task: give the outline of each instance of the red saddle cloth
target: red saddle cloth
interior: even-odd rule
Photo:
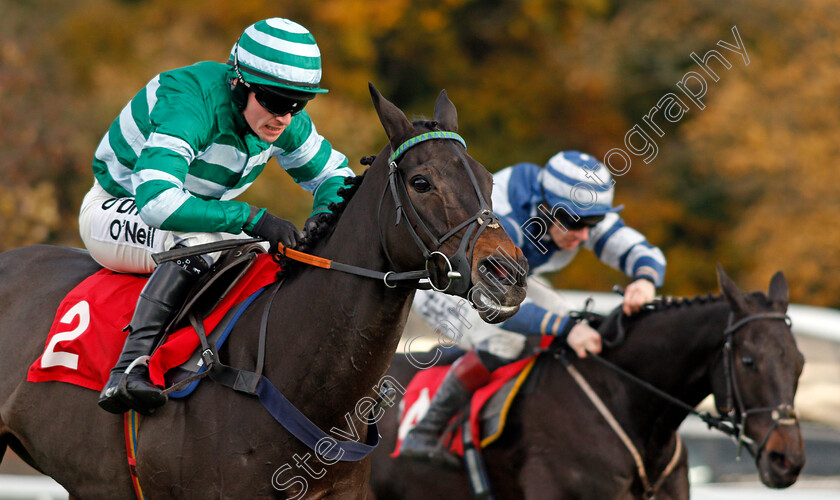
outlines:
[[[402,400],[396,448],[391,456],[398,456],[402,441],[405,436],[427,412],[431,401],[449,370],[451,366],[436,366],[419,371],[411,381],[408,386]],[[482,411],[486,403],[512,379],[520,375],[525,370],[529,368],[536,359],[536,355],[501,367],[492,372],[490,382],[475,392],[471,400],[469,424],[473,441],[477,447],[486,436],[482,436],[480,423]],[[461,426],[449,437],[449,450],[462,457],[464,451]],[[554,337],[545,337],[542,343],[546,348]],[[515,396],[516,388],[510,397]]]
[[[31,382],[58,381],[70,383],[99,391],[104,385],[122,350],[127,333],[122,330],[130,321],[138,298],[147,278],[101,270],[82,282],[67,295],[59,307],[47,339],[44,352],[29,368],[27,380]],[[204,321],[205,331],[209,333],[222,319],[226,312],[261,288],[275,281],[279,267],[268,254],[262,254],[211,314]],[[185,327],[172,333],[161,347],[156,350],[149,363],[152,382],[162,386],[165,372],[187,361],[201,343],[193,327]]]

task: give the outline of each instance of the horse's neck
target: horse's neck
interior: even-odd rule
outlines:
[[[711,393],[709,373],[716,358],[720,353],[724,339],[723,334],[729,317],[729,308],[725,301],[707,302],[668,307],[648,314],[637,321],[627,335],[627,343],[608,355],[611,360],[641,378],[692,407],[698,404]],[[660,397],[633,385],[631,391],[643,404],[635,406],[639,411],[635,412],[639,419],[648,423],[655,422],[656,426],[676,429],[687,414],[685,410],[678,409]]]
[[[406,287],[387,288],[382,281],[335,271],[307,268],[296,271],[288,286],[287,294],[278,297],[273,307],[296,317],[292,323],[275,316],[278,326],[294,324],[295,332],[275,332],[278,337],[289,341],[268,346],[266,369],[270,378],[291,379],[290,392],[328,398],[329,406],[321,409],[313,396],[307,402],[329,422],[337,418],[344,429],[343,414],[350,412],[361,398],[372,395],[372,389],[387,370],[407,318],[413,291]],[[339,262],[384,272],[389,267],[380,245],[377,211],[384,184],[384,174],[371,168],[359,189],[350,201],[330,237],[312,252],[318,255]],[[297,375],[282,367],[269,367],[269,361],[278,359],[296,360]],[[286,301],[298,301],[297,308],[288,308]]]

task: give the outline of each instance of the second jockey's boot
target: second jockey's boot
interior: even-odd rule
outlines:
[[[156,268],[141,292],[133,317],[128,327],[129,333],[118,361],[111,371],[109,378],[99,397],[98,405],[110,413],[121,413],[133,409],[144,414],[164,404],[167,400],[161,389],[150,382],[147,364],[142,362],[135,364],[127,374],[126,369],[139,357],[151,355],[166,326],[180,308],[200,274],[209,267],[201,257],[193,257],[191,265],[171,261],[163,263]]]
[[[460,460],[443,448],[439,441],[445,427],[456,413],[469,402],[473,393],[488,383],[490,378],[490,372],[480,359],[475,350],[471,350],[456,361],[452,366],[431,401],[429,409],[424,416],[404,438],[400,448],[400,456],[439,462],[452,467],[460,467]]]

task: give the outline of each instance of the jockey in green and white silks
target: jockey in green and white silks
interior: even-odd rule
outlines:
[[[138,215],[135,219],[118,219],[125,227],[118,229],[112,225],[113,217],[87,232],[82,224],[82,237],[95,258],[106,267],[122,272],[151,272],[154,266],[150,253],[167,249],[183,239],[178,233],[228,233],[200,238],[203,242],[232,237],[252,228],[254,223],[248,203],[233,200],[253,183],[271,158],[275,158],[300,186],[315,194],[313,213],[326,210],[328,203],[339,200],[336,192],[345,177],[355,175],[348,167],[346,158],[318,133],[306,111],[298,112],[275,141],[268,142],[251,130],[240,109],[242,96],[231,90],[231,81],[237,77],[233,66],[214,62],[201,62],[194,65],[162,73],[151,80],[128,104],[114,121],[96,151],[93,166],[96,182],[100,188],[90,192],[108,198],[134,198],[136,208],[125,205],[120,210]],[[247,44],[244,38],[231,54],[232,61],[236,52],[244,65]],[[108,246],[140,248],[137,259],[129,257],[130,250],[122,249],[109,255]],[[120,215],[117,205],[110,214],[82,213],[89,220],[98,216]],[[137,230],[154,231],[154,237],[138,241]],[[319,68],[304,70],[316,76],[302,75],[310,80],[319,81]],[[261,35],[260,23],[248,29]],[[175,235],[163,236],[159,230],[174,231]],[[87,202],[82,210],[91,208]]]
[[[591,251],[605,264],[626,274],[633,281],[626,287],[623,308],[628,315],[637,312],[643,304],[652,300],[664,277],[666,261],[660,249],[650,244],[642,234],[626,225],[618,214],[623,207],[613,207],[614,182],[608,169],[589,154],[565,150],[552,157],[544,167],[527,162],[508,167],[494,174],[493,207],[507,233],[522,250],[529,263],[527,297],[515,315],[499,325],[486,324],[463,299],[429,291],[417,291],[412,311],[444,335],[470,351],[455,363],[432,401],[426,414],[406,436],[401,446],[400,455],[454,461],[437,448],[438,436],[444,426],[471,394],[489,380],[490,371],[519,358],[523,353],[527,336],[554,335],[563,339],[582,358],[587,352],[600,353],[601,345],[599,334],[585,323],[576,324],[566,315],[572,306],[537,275],[562,269],[572,262],[581,247]]]
[[[142,293],[123,353],[101,395],[100,406],[117,413],[132,408],[145,412],[167,401],[158,388],[149,385],[144,365],[133,368],[127,376],[123,372],[138,356],[149,355],[168,319],[197,279],[214,261],[214,255],[155,266],[151,254],[177,247],[250,236],[265,238],[274,250],[279,243],[293,247],[303,235],[292,223],[235,198],[251,186],[272,158],[304,189],[314,194],[312,215],[327,211],[330,203],[339,201],[338,191],[347,176],[354,176],[345,157],[318,133],[309,115],[303,109],[307,102],[327,90],[320,87],[322,58],[314,38],[305,27],[286,19],[272,18],[249,25],[233,46],[227,63],[203,62],[159,74],[134,96],[114,121],[95,152],[93,164],[94,184],[82,203],[80,215],[80,234],[87,248],[100,264],[118,272],[153,273]],[[122,377],[127,377],[127,391],[117,387]]]
[[[330,202],[340,201],[335,191],[343,185],[343,177],[353,175],[343,154],[333,149],[328,141],[318,134],[314,124],[305,110],[293,115],[290,123],[276,141],[269,143],[251,132],[233,97],[229,81],[236,76],[232,67],[214,62],[202,62],[158,75],[132,99],[113,123],[97,149],[93,163],[95,179],[112,196],[135,198],[140,217],[150,226],[166,230],[183,231],[240,233],[249,219],[249,204],[233,200],[250,187],[263,170],[270,159],[274,158],[301,187],[315,194],[314,212],[324,211]]]

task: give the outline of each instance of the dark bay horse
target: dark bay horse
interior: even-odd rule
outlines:
[[[604,350],[602,357],[693,407],[711,393],[719,411],[744,424],[746,447],[754,457],[761,481],[769,487],[784,488],[795,482],[805,461],[803,441],[792,404],[804,362],[785,318],[788,300],[787,284],[781,272],[773,276],[768,297],[762,293],[744,294],[719,268],[719,279],[723,296],[664,302],[625,320],[626,341],[620,347]],[[503,435],[483,451],[493,491],[498,499],[574,499],[617,500],[646,498],[636,463],[625,445],[558,359],[545,353],[534,367],[535,386],[514,398]],[[571,362],[608,407],[637,450],[652,485],[673,458],[677,464],[654,498],[687,499],[689,491],[685,450],[676,453],[676,431],[689,412],[632,383],[591,358]],[[388,457],[395,444],[397,411],[392,409],[380,428],[385,439],[373,457],[372,488],[378,500],[466,498],[472,497],[464,469],[448,470],[432,464]],[[389,372],[406,385],[417,370],[402,356],[397,356]],[[617,323],[613,314],[599,328],[605,339],[615,339]]]
[[[519,249],[483,209],[490,198],[493,177],[454,140],[426,140],[410,147],[397,161],[389,161],[389,153],[411,138],[438,131],[438,138],[458,129],[456,110],[443,91],[436,102],[434,120],[411,122],[371,85],[372,100],[390,142],[371,164],[339,218],[310,249],[314,255],[380,272],[421,270],[427,266],[438,274],[450,272],[440,254],[428,264],[421,245],[451,258],[470,234],[467,266],[473,286],[489,285],[494,277],[508,286],[486,286],[481,305],[488,318],[500,322],[516,312],[525,294],[523,279],[511,279],[510,255],[520,267],[527,265]],[[273,298],[263,293],[243,315],[220,353],[222,363],[252,370],[256,363],[261,314],[270,300],[264,375],[305,415],[332,437],[336,430],[362,443],[368,436],[358,405],[376,394],[372,391],[386,372],[407,318],[415,288],[330,270],[300,266],[290,271],[287,281]],[[103,411],[96,405],[97,393],[68,383],[27,383],[27,369],[43,351],[46,336],[59,302],[70,289],[99,268],[84,251],[37,245],[0,254],[0,457],[9,446],[35,468],[59,481],[74,498],[134,498],[126,457],[123,418]],[[147,498],[365,498],[371,459],[354,462],[323,461],[276,422],[256,399],[205,379],[189,398],[164,405],[152,417],[141,417],[137,446],[137,476]],[[509,257],[495,260],[501,250]]]

